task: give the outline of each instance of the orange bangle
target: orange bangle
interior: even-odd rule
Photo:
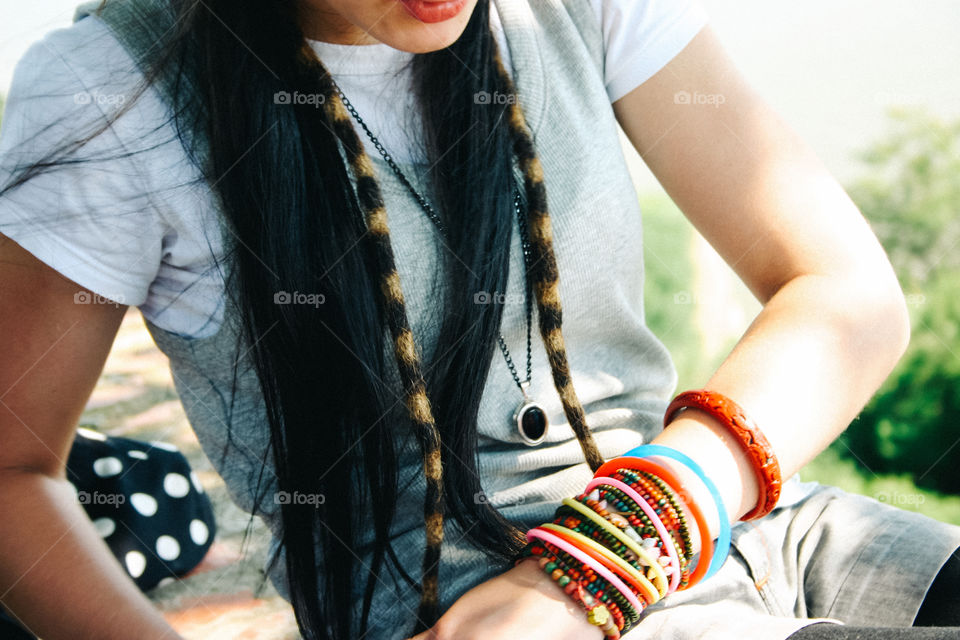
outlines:
[[[676,397],[670,404],[665,414],[664,425],[668,425],[678,412],[686,408],[694,408],[702,410],[720,421],[737,439],[747,454],[759,481],[760,489],[757,505],[741,518],[742,522],[757,519],[768,514],[776,505],[780,497],[782,482],[780,467],[771,445],[757,426],[734,401],[719,393],[707,390],[686,391]]]
[[[605,462],[595,473],[594,477],[609,476],[620,468],[624,468],[650,472],[660,476],[674,491],[681,503],[692,515],[697,525],[701,544],[701,549],[696,567],[690,577],[686,588],[688,589],[698,583],[707,571],[711,562],[714,544],[713,539],[709,532],[705,517],[695,501],[691,499],[684,500],[683,485],[672,471],[646,458],[640,458],[629,456],[621,456]],[[670,540],[663,543],[669,544]]]

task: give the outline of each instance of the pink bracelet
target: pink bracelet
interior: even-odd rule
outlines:
[[[652,522],[663,543],[666,553],[670,559],[673,570],[669,585],[668,592],[675,592],[679,584],[681,571],[679,558],[669,533],[659,517],[650,505],[630,486],[614,478],[608,477],[598,477],[591,480],[583,493],[587,494],[598,485],[607,484],[621,490],[637,503]]]
[[[633,591],[614,574],[575,546],[546,530],[536,527],[527,532],[528,543],[534,537],[554,545],[590,567],[617,589],[638,612],[642,612],[646,606],[638,600]]]

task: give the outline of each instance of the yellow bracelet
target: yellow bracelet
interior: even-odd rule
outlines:
[[[562,498],[562,503],[572,508],[587,517],[615,537],[650,565],[654,575],[655,587],[659,594],[659,598],[666,596],[668,589],[668,579],[663,568],[647,549],[628,536],[620,529],[604,518],[593,509],[569,497]]]
[[[578,545],[592,549],[623,569],[625,573],[631,575],[642,588],[650,605],[660,599],[659,593],[650,581],[631,565],[604,546],[578,532],[566,527],[552,523],[546,523],[539,526],[542,528],[557,531],[577,541]]]

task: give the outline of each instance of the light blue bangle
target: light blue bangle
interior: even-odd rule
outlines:
[[[728,555],[731,541],[731,525],[723,501],[717,488],[704,472],[702,468],[687,455],[675,449],[661,445],[645,444],[634,448],[622,455],[643,458],[653,456],[660,456],[673,459],[684,464],[697,475],[708,489],[715,503],[720,521],[720,532],[714,552],[708,570],[704,576],[704,580],[714,575],[724,563]]]

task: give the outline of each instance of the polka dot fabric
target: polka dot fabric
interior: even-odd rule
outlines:
[[[107,436],[83,426],[78,431],[68,461],[68,477],[77,492],[77,498],[98,531],[129,575],[142,590],[148,590],[166,578],[183,575],[199,564],[213,542],[215,523],[209,499],[187,461],[177,448],[167,443],[142,441]]]

